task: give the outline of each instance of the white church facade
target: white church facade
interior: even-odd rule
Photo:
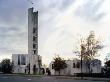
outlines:
[[[27,58],[28,54],[13,54],[12,56],[12,60],[14,65],[13,68],[13,72],[16,73],[26,73],[27,67],[26,69],[27,64],[26,61],[27,63]]]
[[[12,58],[13,64],[14,65],[13,68],[13,73],[20,73],[35,74],[40,74],[40,72],[42,65],[42,58],[39,54],[38,56],[38,11],[36,12],[35,13],[33,8],[29,8],[28,11],[28,54],[12,54]]]
[[[81,61],[79,60],[66,60],[67,68],[63,69],[60,70],[60,75],[74,75],[78,73],[81,73]],[[101,73],[101,61],[97,59],[95,59],[91,61],[90,67],[91,73]],[[52,76],[53,75],[59,75],[59,72],[54,70],[53,67],[53,61],[52,61],[49,66],[49,68]],[[85,63],[86,62],[82,61],[82,73],[89,73],[89,69]]]

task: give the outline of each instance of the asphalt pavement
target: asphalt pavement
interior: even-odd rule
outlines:
[[[105,81],[98,81],[84,80],[77,80],[71,79],[59,78],[59,79],[54,77],[48,76],[39,77],[33,76],[35,77],[27,76],[19,76],[21,75],[18,76],[14,75],[16,76],[12,75],[13,76],[9,75],[0,75],[0,82],[107,82]]]

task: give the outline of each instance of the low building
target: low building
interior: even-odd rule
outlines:
[[[63,69],[60,70],[60,75],[75,75],[77,73],[81,73],[81,61],[79,60],[66,60],[67,68]],[[85,61],[82,61],[82,73],[89,73],[89,71],[91,71],[91,73],[101,73],[101,61],[97,59],[93,59],[95,60],[90,61],[90,70],[89,69],[87,66]],[[59,72],[54,70],[53,67],[53,61],[52,61],[49,66],[49,68],[52,76],[53,75],[59,75]]]
[[[26,68],[27,70],[26,66],[27,66],[26,60],[27,62],[27,55],[29,54],[14,54],[12,55],[13,69],[13,73],[26,73]]]
[[[26,54],[14,54],[12,55],[13,69],[13,73],[21,73],[32,74],[37,74],[41,73],[41,70],[40,70],[42,67],[42,62],[41,64],[42,60],[41,62],[41,56],[37,55],[33,55],[35,56],[31,55],[31,58],[30,55]],[[32,68],[32,69],[31,70],[31,68]],[[32,70],[32,73],[31,72]]]

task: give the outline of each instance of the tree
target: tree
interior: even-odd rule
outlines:
[[[12,66],[13,68],[11,61],[10,63],[10,59],[5,59],[1,61],[1,68],[3,73],[12,73]]]
[[[100,40],[98,39],[96,39],[95,34],[92,30],[86,40],[85,47],[85,52],[84,50],[85,55],[84,53],[83,58],[85,60],[88,68],[89,68],[89,73],[91,71],[90,68],[90,61],[92,60],[97,56],[98,56],[99,49],[100,51],[103,47],[103,45],[102,45]]]
[[[104,60],[105,60],[105,65],[107,61],[108,62],[110,59],[110,53],[107,53],[107,54]]]
[[[59,72],[59,76],[60,75],[60,71],[61,69],[65,69],[67,66],[67,65],[64,59],[58,56],[59,57],[56,57],[54,58],[53,67],[54,70]]]
[[[75,53],[78,53],[80,58],[81,58],[81,73],[82,71],[82,61],[83,59],[86,63],[85,62],[86,66],[86,68],[87,66],[89,70],[89,74],[91,72],[90,63],[91,65],[90,61],[94,59],[98,54],[99,50],[103,48],[103,45],[102,45],[100,40],[96,39],[95,34],[92,30],[89,35],[85,38],[81,38],[80,40],[80,44],[79,47],[80,45],[80,50],[79,50]]]
[[[0,72],[2,72],[1,63],[0,65]]]
[[[106,66],[109,67],[110,67],[110,60],[109,60],[105,62]]]
[[[110,60],[109,60],[105,62],[105,69],[104,70],[106,75],[109,76],[110,76]]]

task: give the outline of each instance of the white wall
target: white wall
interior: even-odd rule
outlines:
[[[26,61],[27,63],[27,58],[28,54],[12,54],[12,60],[14,65],[13,68],[13,73],[25,73],[25,70],[27,65]],[[25,65],[21,65],[21,55],[25,56],[26,58],[26,60]],[[20,55],[20,65],[18,65],[18,55]]]
[[[81,73],[81,64],[80,67],[80,68],[75,67],[74,69],[73,67],[73,63],[77,64],[78,61],[80,63],[80,60],[66,60],[67,66],[67,68],[61,70],[61,75],[74,75],[76,73]],[[92,73],[101,73],[101,61],[99,60],[97,60],[96,65],[92,66],[91,64]],[[52,61],[49,66],[49,68],[51,72],[52,75],[58,75],[59,73],[60,72],[56,71],[53,69],[52,68],[53,61]],[[89,73],[89,70],[83,60],[82,71],[84,73]]]

